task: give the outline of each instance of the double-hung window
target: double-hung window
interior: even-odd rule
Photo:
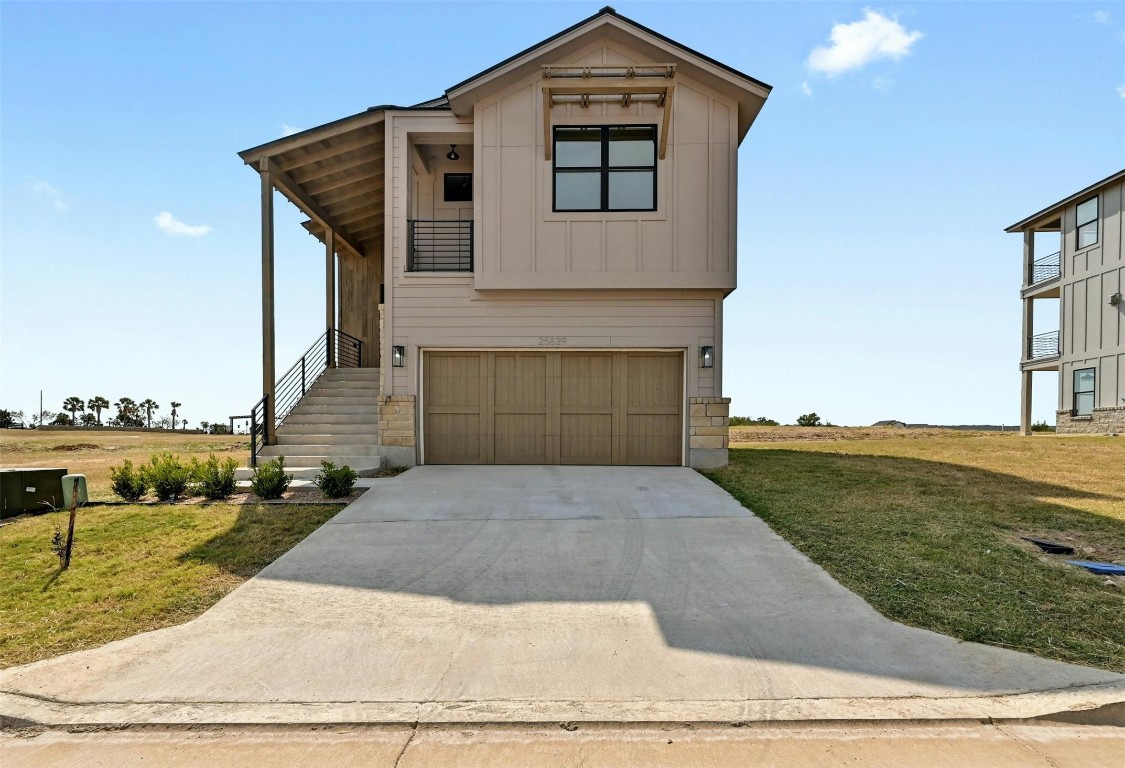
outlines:
[[[1081,249],[1096,244],[1098,240],[1098,197],[1096,196],[1079,204],[1076,209],[1077,219],[1077,233],[1076,248]]]
[[[656,211],[656,141],[657,129],[655,125],[627,125],[623,126],[558,126],[554,128],[553,210],[602,212],[623,211]]]
[[[1074,370],[1074,384],[1073,407],[1075,416],[1091,416],[1094,406],[1096,372],[1094,368]]]

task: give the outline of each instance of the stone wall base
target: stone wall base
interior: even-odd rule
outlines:
[[[728,462],[729,434],[729,410],[730,398],[714,397],[691,397],[689,401],[689,465],[696,469],[709,469],[726,466]]]
[[[380,437],[380,443],[385,449],[386,464],[392,466],[415,466],[417,462],[417,431],[415,395],[402,395],[388,396],[380,395],[378,401],[378,433]]]
[[[1088,416],[1074,416],[1070,410],[1056,411],[1056,434],[1125,434],[1125,406],[1109,406],[1105,407],[1094,408],[1092,414]]]

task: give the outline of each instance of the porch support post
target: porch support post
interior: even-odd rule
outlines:
[[[1028,370],[1022,372],[1021,387],[1020,433],[1025,436],[1032,434],[1032,424],[1031,420],[1032,416],[1032,371]]]
[[[335,271],[335,232],[330,228],[326,228],[325,237],[326,259],[326,324],[328,341],[327,348],[327,368],[337,368],[335,337],[336,323],[336,294]]]
[[[274,286],[273,188],[268,158],[263,158],[260,168],[261,184],[262,281],[262,340],[263,392],[266,397],[264,418],[265,444],[276,444],[274,416],[275,412],[275,331]]]
[[[1022,285],[1030,286],[1032,282],[1032,266],[1035,259],[1034,246],[1034,230],[1025,230],[1024,233],[1024,272]]]

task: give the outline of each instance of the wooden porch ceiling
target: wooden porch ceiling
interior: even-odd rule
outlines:
[[[369,252],[378,254],[384,227],[384,158],[385,134],[383,121],[360,120],[358,125],[339,124],[328,131],[310,130],[308,137],[294,136],[292,140],[277,142],[241,154],[244,160],[261,172],[268,172],[275,187],[310,218],[302,226],[324,242],[327,227],[336,233],[336,244],[363,257]]]

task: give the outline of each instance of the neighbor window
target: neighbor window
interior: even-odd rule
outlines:
[[[1087,368],[1074,371],[1074,414],[1078,416],[1090,416],[1094,407],[1096,372],[1094,368]]]
[[[1098,200],[1096,196],[1077,205],[1077,241],[1076,248],[1081,249],[1097,243],[1098,239]]]
[[[656,125],[636,125],[632,126],[554,127],[554,211],[656,211]]]

